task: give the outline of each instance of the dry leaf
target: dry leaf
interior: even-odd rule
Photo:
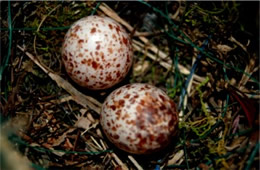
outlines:
[[[209,170],[209,166],[205,164],[201,163],[200,165],[199,163],[199,167],[203,170]]]
[[[175,154],[173,158],[168,161],[167,165],[172,165],[177,163],[180,159],[181,158],[183,157],[184,153],[184,152],[185,151],[181,150],[179,151]]]
[[[247,52],[247,48],[241,43],[238,41],[232,36],[229,38],[230,41],[235,43],[239,46],[246,52]]]
[[[65,132],[65,133],[60,136],[59,137],[58,139],[53,142],[52,146],[57,146],[61,144],[65,139],[67,136],[67,134],[72,132],[77,128],[71,128],[69,129]]]
[[[34,126],[35,130],[38,130],[45,127],[46,125],[47,127],[48,122],[53,118],[53,114],[49,113],[48,111],[44,111],[40,117],[38,118],[36,122],[33,122],[33,128]]]
[[[241,145],[241,143],[247,138],[245,136],[241,136],[241,137],[236,138],[238,139],[233,140],[233,141],[230,146],[225,146],[225,148],[229,151],[231,151],[235,149]]]
[[[74,126],[78,128],[82,128],[86,130],[88,130],[90,128],[91,122],[87,117],[80,116],[82,117],[77,117],[77,121],[76,121]]]
[[[217,45],[217,48],[221,53],[226,54],[230,51],[234,49],[227,45],[219,45],[221,44]]]
[[[61,157],[66,154],[64,153],[66,152],[63,152],[51,149],[53,150],[52,153],[60,157]]]
[[[72,166],[78,163],[78,161],[65,160],[65,165],[68,166]]]
[[[149,67],[150,63],[147,61],[142,62],[144,63],[140,62],[139,62],[135,64],[133,70],[134,68],[134,75],[136,76],[140,75],[146,71]]]
[[[73,149],[73,145],[72,144],[68,138],[67,137],[63,146],[67,149],[65,150],[69,149]]]

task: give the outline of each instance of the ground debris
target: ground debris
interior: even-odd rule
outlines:
[[[2,136],[10,142],[12,150],[9,154],[1,144],[1,154],[12,156],[14,148],[26,160],[21,164],[26,168],[25,162],[35,169],[47,168],[78,169],[209,169],[259,169],[259,101],[260,97],[259,70],[259,2],[188,2],[182,1],[160,2],[140,1],[132,3],[126,2],[74,2],[70,1],[58,2],[14,2],[10,1],[0,3],[4,7],[1,11],[1,48],[3,53],[0,64],[1,95],[0,104]],[[132,70],[119,86],[124,84],[138,82],[152,84],[163,89],[177,104],[180,118],[179,131],[168,148],[154,155],[144,156],[128,154],[119,150],[107,140],[99,123],[99,113],[102,107],[102,103],[114,88],[100,91],[91,91],[78,86],[68,76],[62,63],[60,51],[65,34],[72,23],[81,18],[92,14],[107,16],[119,22],[130,34],[134,51],[134,61]],[[21,161],[20,157],[12,157],[16,163]]]

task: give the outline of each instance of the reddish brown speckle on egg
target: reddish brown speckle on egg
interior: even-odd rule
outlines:
[[[177,129],[178,123],[178,116],[175,105],[173,102],[162,90],[151,85],[136,83],[132,84],[126,85],[112,92],[106,99],[102,107],[100,122],[103,129],[109,140],[121,149],[131,153],[140,154],[146,154],[161,150],[168,145]],[[109,124],[117,124],[114,128],[107,125]],[[117,139],[113,137],[117,135],[121,137]]]
[[[85,40],[82,39],[78,40],[78,43],[83,43],[84,41]]]
[[[78,56],[80,57],[83,57],[83,54],[81,53],[80,52]]]
[[[95,69],[97,69],[98,65],[98,63],[94,61],[92,61],[92,67]]]
[[[112,136],[115,138],[113,139],[119,139],[119,135]]]
[[[119,77],[120,77],[120,72],[118,72],[120,71],[116,72],[116,76]]]
[[[119,111],[116,111],[116,115],[118,115],[120,117],[121,110],[117,110]]]
[[[111,81],[113,80],[110,74],[107,76],[106,77],[105,81],[109,82],[113,82]]]
[[[111,55],[113,53],[113,49],[112,48],[108,48],[108,51]]]
[[[68,59],[66,55],[63,55],[63,58],[66,62]]]
[[[125,102],[125,101],[121,99],[120,101],[119,99],[119,105],[123,107]]]
[[[116,131],[116,127],[114,125],[112,128],[112,131]],[[114,135],[117,136],[119,135]]]
[[[129,61],[131,60],[129,55],[127,55],[127,62],[131,62]]]
[[[136,111],[139,113],[143,112],[142,111],[141,106],[139,104],[136,108]]]
[[[91,31],[91,33],[95,33],[96,32],[96,28],[92,28]]]
[[[126,45],[128,45],[128,41],[124,36],[123,38],[123,43]]]
[[[113,105],[109,107],[112,109],[113,110],[117,109],[116,108],[116,106]]]
[[[108,24],[109,27],[112,31],[113,27],[111,24]]]
[[[121,89],[117,91],[116,94],[117,95],[118,95],[123,91]]]
[[[111,65],[111,63],[108,63],[104,66],[107,68],[109,68]],[[106,71],[106,73],[107,73],[107,72]]]
[[[120,31],[120,26],[118,25],[115,27],[117,32],[118,34],[121,30]]]
[[[127,94],[123,97],[126,99],[128,99],[130,96],[130,94]]]
[[[73,63],[69,62],[69,68],[72,69],[73,69],[74,66]]]
[[[77,24],[74,28],[74,31],[77,32],[80,28],[79,24],[78,26]]]

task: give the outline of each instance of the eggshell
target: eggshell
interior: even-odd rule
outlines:
[[[62,58],[68,75],[79,85],[93,90],[106,89],[111,87],[120,82],[128,73],[132,64],[133,51],[129,35],[121,25],[115,21],[107,17],[93,16],[88,16],[76,21],[71,27],[66,34],[62,48]]]
[[[164,91],[154,86],[146,84],[136,83],[123,86],[112,92],[106,99],[103,104],[100,119],[101,125],[105,134],[110,141],[119,148],[125,151],[136,154],[147,154],[159,151],[169,144],[177,129],[178,121],[178,116],[174,102],[170,99]]]

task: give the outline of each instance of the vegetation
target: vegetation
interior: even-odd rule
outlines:
[[[14,150],[18,151],[29,160],[30,166],[36,169],[61,168],[75,169],[82,168],[113,169],[117,168],[128,169],[157,169],[161,168],[168,169],[259,169],[259,55],[259,2],[238,2],[234,1],[212,2],[151,2],[142,0],[135,2],[96,2],[92,1],[82,2],[59,1],[53,2],[1,2],[1,65],[0,69],[1,95],[0,109],[1,113],[1,137],[6,137],[11,143]],[[130,155],[115,148],[104,136],[99,123],[99,112],[101,104],[110,92],[121,85],[135,82],[139,82],[152,84],[164,90],[176,102],[180,118],[179,131],[173,141],[167,149],[155,155],[146,156]],[[133,67],[126,79],[115,87],[107,90],[97,91],[91,91],[78,86],[67,75],[61,60],[60,51],[64,36],[71,24],[81,18],[89,15],[103,15],[111,17],[121,23],[132,37],[134,50],[134,62]],[[5,152],[1,145],[1,168],[6,169],[9,160],[2,159],[10,152]]]

